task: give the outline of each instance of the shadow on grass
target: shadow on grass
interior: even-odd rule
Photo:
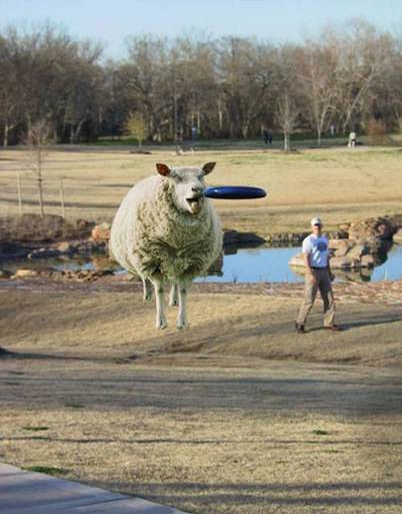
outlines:
[[[299,483],[293,484],[279,483],[255,484],[245,483],[235,484],[231,483],[213,484],[187,483],[156,484],[101,483],[100,486],[128,494],[137,494],[150,500],[184,509],[188,506],[207,512],[211,505],[215,506],[214,512],[219,512],[219,507],[225,512],[236,508],[243,512],[262,512],[262,507],[278,505],[291,508],[285,512],[309,512],[309,506],[337,507],[353,505],[362,508],[366,506],[393,507],[402,504],[402,486],[400,482],[345,482]]]

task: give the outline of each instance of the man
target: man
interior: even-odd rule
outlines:
[[[306,270],[304,299],[296,321],[296,331],[299,333],[305,333],[305,324],[309,313],[314,303],[318,289],[319,290],[324,304],[324,327],[335,331],[340,330],[340,327],[334,323],[335,315],[335,309],[331,281],[332,276],[330,271],[329,262],[330,254],[329,256],[328,240],[326,236],[322,234],[322,222],[320,218],[316,217],[311,220],[312,233],[304,239],[302,248]]]

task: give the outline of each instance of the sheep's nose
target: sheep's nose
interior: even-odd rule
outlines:
[[[195,187],[192,187],[192,191],[195,193],[201,193],[203,190],[203,188],[199,186]]]

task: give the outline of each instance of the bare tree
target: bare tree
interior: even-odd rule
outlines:
[[[276,72],[276,101],[275,118],[277,123],[283,132],[284,138],[284,151],[290,151],[290,137],[297,125],[301,113],[300,102],[300,85],[298,80],[296,64],[296,54],[293,47],[284,46],[276,55],[276,63],[277,67]]]
[[[317,134],[317,142],[320,147],[322,135],[328,126],[331,114],[335,111],[337,97],[336,92],[336,81],[337,55],[338,47],[321,41],[317,43],[307,41],[299,54],[298,68],[300,77],[308,107],[309,116]]]
[[[39,198],[40,216],[43,217],[45,213],[44,208],[43,181],[44,163],[47,153],[47,147],[51,141],[52,127],[48,120],[41,119],[31,125],[30,129],[25,139],[25,143],[29,150],[29,156],[30,160],[29,164],[31,170],[35,175],[38,188]]]

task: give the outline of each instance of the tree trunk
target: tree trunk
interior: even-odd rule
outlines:
[[[40,178],[38,178],[39,197],[39,201],[40,215],[43,219],[44,215],[44,210],[43,191],[43,180]]]
[[[320,148],[321,145],[321,128],[319,124],[317,124],[317,143]]]
[[[4,125],[4,132],[3,143],[3,147],[7,147],[8,145],[9,126],[9,125],[7,121],[6,121]]]
[[[284,150],[285,152],[289,152],[290,150],[290,133],[286,131],[284,133]]]

